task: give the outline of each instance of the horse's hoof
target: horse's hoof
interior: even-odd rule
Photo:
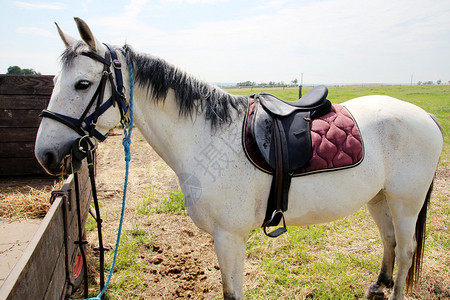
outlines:
[[[381,288],[378,284],[371,285],[368,289],[365,294],[365,298],[371,300],[384,300],[385,298],[384,292],[383,292]]]
[[[384,300],[385,298],[385,296],[383,292],[374,292],[366,291],[365,296],[366,299],[373,300]]]

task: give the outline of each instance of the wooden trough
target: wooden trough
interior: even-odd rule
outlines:
[[[83,277],[81,265],[79,246],[74,243],[78,240],[78,223],[74,176],[70,175],[65,182],[63,187],[53,199],[53,203],[24,252],[0,288],[0,299],[64,299],[70,295],[75,287],[80,284]],[[79,174],[80,207],[83,233],[85,237],[84,230],[91,199],[91,188],[87,168],[84,161],[84,165]]]

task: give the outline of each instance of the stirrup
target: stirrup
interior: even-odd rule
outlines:
[[[264,233],[268,236],[272,238],[275,238],[288,231],[287,230],[283,210],[275,210],[272,215],[271,219],[264,224],[263,227]],[[269,233],[267,233],[267,227],[269,227],[269,225],[274,219],[278,214],[281,214],[281,218],[283,222],[283,227],[280,227],[273,231]]]

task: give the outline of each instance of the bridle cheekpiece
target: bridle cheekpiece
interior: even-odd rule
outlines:
[[[118,106],[121,116],[121,121],[123,124],[127,123],[127,116],[128,106],[126,102],[126,97],[124,92],[123,79],[121,69],[121,64],[114,48],[110,45],[104,44],[108,49],[103,57],[92,51],[83,51],[81,54],[102,63],[104,66],[100,83],[91,100],[79,119],[68,116],[58,113],[50,111],[46,109],[42,111],[40,116],[50,118],[59,122],[69,127],[79,134],[81,138],[89,137],[93,137],[100,141],[104,141],[107,136],[96,130],[96,124],[99,117],[112,106]],[[112,96],[103,103],[104,94],[107,81],[110,81]],[[111,66],[113,67],[116,80],[114,81],[111,70]],[[88,115],[88,114],[95,103],[95,111]]]

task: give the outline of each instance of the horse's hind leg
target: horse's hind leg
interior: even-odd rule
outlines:
[[[396,241],[395,254],[397,261],[398,269],[395,281],[393,293],[389,297],[390,300],[404,299],[405,289],[408,272],[412,264],[413,260],[413,256],[416,248],[415,233],[415,227],[417,219],[416,217],[409,217],[407,218],[403,217],[400,223],[394,221],[395,227]]]
[[[221,272],[223,284],[223,294],[225,300],[243,299],[243,274],[245,255],[245,246],[247,238],[221,230],[218,230],[214,235],[214,245]]]
[[[393,286],[393,272],[395,257],[395,247],[396,245],[394,228],[390,211],[383,191],[379,191],[381,192],[369,202],[367,206],[375,222],[378,227],[383,244],[383,255],[381,267],[376,283],[371,285],[366,292],[365,297],[368,299],[384,299],[384,288],[387,287],[389,288]]]
[[[414,284],[418,277],[414,276],[416,271],[419,272],[421,263],[421,254],[424,246],[423,242],[426,218],[427,205],[431,194],[432,184],[427,192],[425,192],[426,196],[419,192],[412,194],[421,196],[397,197],[387,198],[392,217],[394,227],[396,244],[395,249],[395,255],[397,262],[398,268],[392,294],[390,295],[389,300],[403,300],[405,293],[405,287],[410,288]]]

